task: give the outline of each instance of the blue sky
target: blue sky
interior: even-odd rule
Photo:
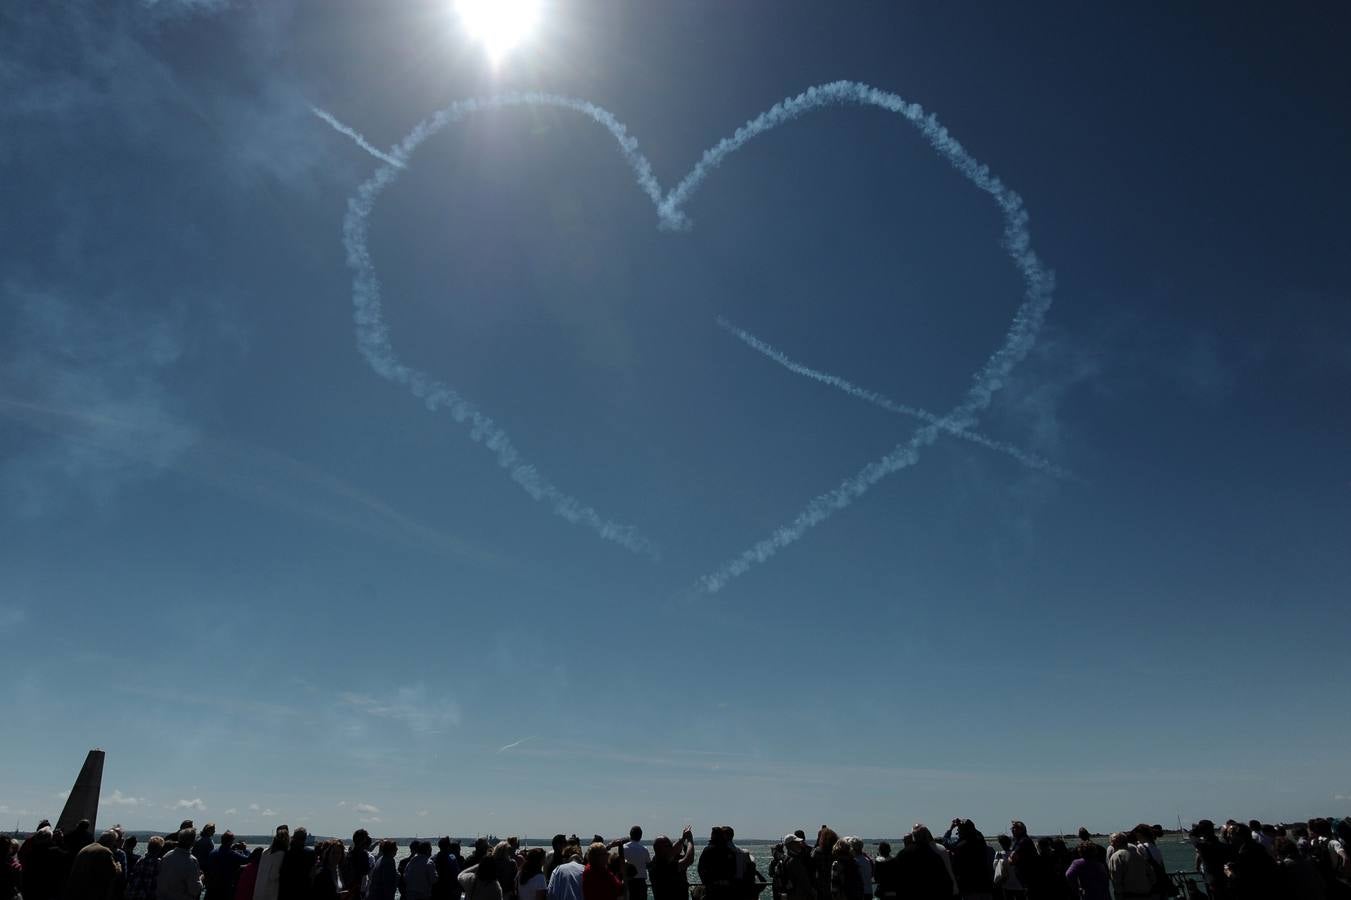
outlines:
[[[1351,814],[1338,687],[1346,652],[1351,504],[1351,260],[1346,253],[1351,66],[1337,47],[1346,13],[1223,6],[1178,10],[913,6],[548,4],[534,39],[493,68],[443,1],[391,4],[161,2],[17,5],[0,12],[0,256],[0,655],[9,670],[0,820],[54,814],[88,747],[106,748],[105,816],[138,827],[170,827],[188,810],[244,832],[303,821],[319,832],[612,833],[640,820],[654,832],[724,820],[757,837],[819,824],[875,836],[967,814],[993,831],[1016,815],[1038,830],[1203,817]],[[343,226],[349,199],[382,164],[310,113],[316,104],[387,149],[432,112],[465,98],[532,89],[591,100],[622,120],[667,190],[717,141],[782,98],[835,79],[859,80],[922,104],[1026,202],[1033,248],[1056,277],[1055,300],[1034,345],[978,417],[977,431],[1075,473],[1058,479],[981,445],[942,435],[910,466],[713,594],[696,590],[706,577],[911,435],[919,424],[782,369],[716,326],[721,315],[805,365],[939,415],[953,408],[1006,333],[1025,287],[1001,246],[999,210],[895,115],[857,108],[823,109],[756,139],[715,169],[683,208],[694,227],[666,232],[608,132],[568,109],[532,108],[481,112],[427,139],[371,211],[368,235],[393,350],[476,405],[555,486],[660,545],[658,562],[565,521],[521,490],[464,427],[374,372],[357,349]]]

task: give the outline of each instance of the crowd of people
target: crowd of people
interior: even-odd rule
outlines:
[[[869,856],[862,840],[822,826],[809,847],[805,831],[797,830],[772,847],[765,873],[727,825],[715,827],[700,852],[688,826],[676,841],[662,834],[646,845],[639,826],[617,841],[556,834],[549,849],[523,847],[516,838],[493,842],[480,837],[466,856],[457,840],[411,841],[405,856],[394,839],[375,840],[362,828],[348,842],[332,839],[313,841],[305,828],[278,827],[268,846],[247,847],[227,829],[217,841],[214,823],[199,831],[187,820],[172,835],[151,837],[140,853],[138,839],[115,826],[96,837],[87,821],[66,835],[45,821],[23,843],[0,835],[0,900],[396,900],[650,900],[754,900],[768,890],[773,900],[1163,900],[1189,895],[1192,882],[1168,875],[1157,841],[1164,829],[1144,824],[1110,835],[1105,847],[1083,828],[1075,842],[1056,837],[1033,838],[1018,820],[992,844],[970,819],[954,819],[941,837],[916,824],[896,851],[885,841]],[[1351,896],[1351,822],[1314,819],[1292,827],[1202,820],[1191,831],[1197,878],[1214,900],[1348,900]],[[698,877],[692,893],[689,869]]]

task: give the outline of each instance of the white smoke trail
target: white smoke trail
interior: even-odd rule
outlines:
[[[651,544],[628,526],[616,525],[556,488],[523,460],[501,428],[448,386],[400,362],[391,345],[383,317],[380,287],[367,244],[368,219],[381,192],[390,185],[418,145],[450,124],[476,112],[515,106],[546,106],[573,110],[610,131],[642,190],[656,206],[660,227],[681,230],[690,224],[682,209],[714,168],[750,140],[818,108],[845,105],[873,106],[899,115],[915,126],[932,147],[965,177],[995,200],[1004,217],[1003,244],[1027,286],[1003,344],[985,362],[961,402],[948,414],[919,428],[911,438],[834,489],[815,498],[792,520],[700,581],[705,591],[717,592],[730,580],[771,557],[860,496],[883,477],[917,462],[920,450],[945,430],[969,431],[1013,368],[1030,351],[1052,299],[1053,279],[1032,250],[1027,215],[1020,197],[972,157],[933,115],[897,95],[856,82],[840,81],[810,88],[773,106],[709,149],[672,190],[664,194],[637,142],[611,113],[587,101],[545,93],[515,93],[454,103],[417,125],[351,199],[344,225],[344,241],[354,277],[353,297],[359,349],[378,374],[406,386],[432,409],[445,405],[457,421],[471,423],[471,436],[494,451],[499,462],[534,499],[551,501],[557,514],[589,526],[606,538],[639,551],[652,552]],[[371,150],[358,133],[327,115],[325,121]]]
[[[1078,480],[1074,474],[1042,457],[1006,442],[993,439],[977,432],[952,426],[940,416],[921,408],[899,403],[877,392],[860,387],[841,377],[813,369],[792,359],[778,349],[721,316],[715,320],[719,326],[759,353],[792,372],[838,389],[845,393],[888,411],[918,419],[938,426],[950,434],[1005,454],[1030,468],[1062,479]]]
[[[1027,214],[1020,197],[973,157],[963,147],[932,114],[896,95],[855,82],[841,81],[812,88],[778,103],[705,152],[702,158],[661,203],[674,216],[712,170],[749,140],[818,108],[842,105],[874,106],[899,115],[915,126],[932,147],[966,178],[994,199],[1004,217],[1003,244],[1025,282],[1024,296],[1002,345],[985,361],[960,403],[936,423],[922,425],[907,441],[828,492],[818,495],[791,521],[699,581],[704,590],[715,592],[756,564],[764,562],[867,492],[877,481],[918,461],[921,449],[934,441],[942,430],[953,428],[970,430],[1017,363],[1024,358],[1033,345],[1052,300],[1053,278],[1032,250]]]
[[[446,406],[455,422],[468,425],[471,439],[484,444],[513,479],[531,498],[550,504],[554,512],[569,522],[585,525],[607,540],[657,559],[659,554],[655,545],[632,526],[616,523],[557,487],[521,456],[504,429],[446,384],[401,362],[392,346],[387,325],[383,319],[381,287],[368,246],[369,219],[379,195],[393,183],[416,147],[448,124],[471,112],[513,105],[555,105],[584,112],[609,129],[638,176],[639,184],[660,193],[646,160],[636,150],[636,141],[626,135],[622,125],[605,111],[584,102],[541,95],[510,95],[481,101],[469,100],[451,105],[416,126],[394,150],[391,158],[360,186],[349,202],[344,224],[344,240],[349,266],[354,271],[353,296],[357,346],[376,373],[407,388],[431,410]],[[329,123],[351,138],[355,132],[335,120]]]
[[[403,162],[387,154],[372,144],[359,132],[341,122],[328,112],[318,107],[312,106],[310,108],[313,114],[330,125],[336,130],[350,138],[360,147],[376,158],[386,163],[402,169],[406,167]]]

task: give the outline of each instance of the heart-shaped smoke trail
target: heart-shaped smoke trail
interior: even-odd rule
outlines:
[[[754,138],[818,108],[847,105],[873,106],[900,116],[914,126],[939,155],[996,202],[1004,218],[1003,245],[1025,282],[1024,296],[1002,344],[973,376],[973,382],[958,405],[935,421],[927,421],[910,438],[833,489],[812,499],[795,518],[700,580],[701,588],[714,593],[755,565],[766,561],[866,492],[882,478],[916,463],[921,451],[945,431],[969,432],[1014,368],[1031,349],[1052,301],[1053,277],[1032,250],[1028,217],[1021,198],[962,146],[933,115],[897,95],[856,82],[840,81],[814,87],[774,105],[713,146],[670,192],[664,195],[637,143],[611,113],[587,101],[543,93],[517,93],[454,103],[420,123],[389,155],[378,150],[357,133],[320,109],[314,112],[384,162],[350,200],[344,230],[349,265],[353,270],[358,346],[378,374],[407,386],[432,409],[446,405],[456,420],[471,424],[471,436],[495,451],[499,462],[533,498],[552,502],[555,512],[569,520],[588,525],[604,537],[641,552],[654,552],[651,544],[631,527],[615,524],[552,485],[521,457],[502,429],[447,385],[401,363],[393,351],[382,315],[380,288],[367,244],[367,223],[379,194],[394,181],[417,146],[447,125],[475,112],[512,106],[548,106],[570,109],[589,117],[609,131],[635,174],[639,188],[654,202],[662,228],[688,228],[682,207],[721,162]]]

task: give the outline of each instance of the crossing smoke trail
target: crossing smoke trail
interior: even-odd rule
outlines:
[[[690,227],[682,207],[723,160],[754,138],[819,108],[854,105],[875,107],[898,115],[910,122],[939,154],[998,205],[1004,218],[1003,245],[1025,281],[1024,297],[1003,343],[978,370],[960,404],[937,421],[926,423],[908,440],[826,493],[818,495],[791,521],[702,579],[702,588],[714,593],[756,564],[765,562],[865,493],[881,479],[918,461],[921,449],[933,443],[942,431],[970,431],[1014,367],[1030,351],[1052,300],[1053,278],[1032,250],[1028,217],[1020,197],[967,152],[935,117],[897,95],[856,82],[840,81],[813,87],[768,109],[710,148],[676,186],[664,195],[636,141],[610,112],[587,101],[545,93],[514,93],[454,103],[415,126],[388,157],[333,117],[316,108],[314,113],[385,162],[350,198],[343,238],[354,277],[353,297],[359,349],[377,373],[408,388],[432,409],[446,405],[457,422],[470,422],[471,436],[493,450],[500,464],[534,499],[550,502],[558,515],[593,528],[603,537],[640,552],[654,552],[651,544],[629,526],[616,525],[555,487],[522,459],[502,428],[448,386],[400,362],[392,348],[383,316],[380,287],[367,244],[368,219],[380,194],[390,185],[421,143],[450,124],[476,112],[522,106],[565,108],[586,116],[610,131],[642,190],[655,205],[660,227],[676,230]]]
[[[381,161],[399,168],[405,168],[405,164],[380,150],[369,142],[361,133],[342,123],[329,113],[317,107],[311,106],[312,113],[341,133],[352,139],[357,145]]]
[[[776,348],[722,317],[715,319],[720,327],[756,351],[790,371],[838,389],[845,393],[888,411],[912,417],[939,426],[950,434],[1007,455],[1028,467],[1059,478],[1077,480],[1073,473],[1041,457],[1006,442],[995,440],[979,433],[950,425],[941,417],[921,408],[899,403],[877,392],[862,388],[840,377],[813,369],[795,361]]]
[[[933,148],[966,178],[993,198],[1004,216],[1003,245],[1025,281],[1024,297],[1002,344],[978,371],[960,403],[937,422],[923,425],[910,438],[833,489],[814,498],[791,521],[699,581],[706,591],[717,592],[731,580],[770,558],[859,497],[886,476],[917,463],[921,450],[935,441],[941,431],[954,427],[969,431],[1013,369],[1030,351],[1052,301],[1053,277],[1032,250],[1027,213],[1019,195],[1004,185],[984,164],[977,162],[932,114],[894,94],[855,82],[841,81],[816,87],[776,104],[706,151],[700,161],[664,199],[663,205],[676,212],[716,166],[750,140],[817,108],[842,105],[873,106],[900,115],[916,127]]]

